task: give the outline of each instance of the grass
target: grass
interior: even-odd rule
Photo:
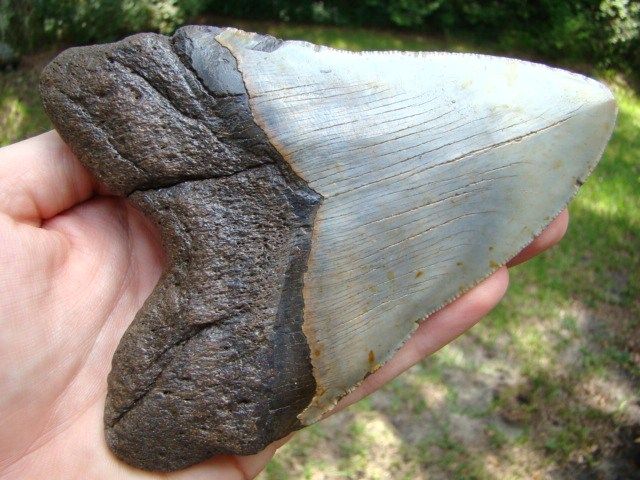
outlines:
[[[377,393],[343,413],[300,432],[293,441],[281,449],[260,477],[266,480],[302,479],[383,478],[404,479],[439,478],[474,479],[511,478],[640,478],[640,228],[640,99],[622,80],[609,78],[620,108],[618,124],[604,158],[571,205],[571,224],[565,240],[555,249],[513,270],[510,290],[502,304],[478,326],[433,357],[426,359]],[[506,52],[466,40],[356,29],[234,22],[237,26],[353,50],[383,49]],[[0,73],[0,144],[6,144],[50,128],[41,108],[37,91],[37,74],[51,53],[30,58],[18,72]],[[589,67],[568,65],[585,71]]]
[[[46,60],[51,57],[52,53],[45,53],[28,59],[25,65],[17,71],[0,72],[0,145],[11,143],[17,140],[29,137],[47,130],[51,128],[51,124],[43,111],[37,86],[39,73]]]

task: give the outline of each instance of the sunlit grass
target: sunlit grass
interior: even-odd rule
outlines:
[[[39,72],[35,68],[17,71],[0,73],[0,146],[43,132],[50,128],[50,123],[42,109],[37,84]]]
[[[373,50],[400,50],[423,51],[448,50],[465,51],[465,45],[460,44],[456,45],[444,38],[436,38],[419,34],[401,33],[386,31],[375,31],[368,29],[310,25],[294,25],[283,23],[269,23],[245,21],[226,21],[226,23],[236,27],[251,30],[257,30],[280,38],[296,40],[302,40],[339,49],[345,49],[354,51]]]

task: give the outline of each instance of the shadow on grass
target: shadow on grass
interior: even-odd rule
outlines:
[[[613,364],[594,362],[590,353],[598,350],[601,339],[598,333],[608,319],[592,316],[587,309],[580,308],[576,314],[579,318],[573,326],[559,316],[545,321],[543,344],[530,346],[545,355],[545,364],[539,364],[518,348],[512,338],[520,332],[517,324],[505,330],[500,340],[488,341],[489,319],[435,356],[425,360],[361,403],[326,421],[302,432],[276,456],[263,478],[282,480],[289,478],[399,478],[415,479],[442,478],[492,479],[497,478],[572,478],[629,479],[640,478],[640,446],[636,440],[640,434],[640,407],[635,396],[637,381]]]

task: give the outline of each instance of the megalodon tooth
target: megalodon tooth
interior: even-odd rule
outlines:
[[[615,123],[616,107],[610,91],[601,83],[576,74],[530,62],[473,54],[390,52],[349,52],[227,28],[182,27],[172,37],[140,33],[116,43],[69,49],[58,56],[42,73],[41,88],[45,108],[61,135],[82,162],[115,194],[124,195],[159,226],[168,259],[165,273],[123,337],[113,359],[104,417],[107,442],[116,455],[132,465],[151,470],[175,470],[219,454],[251,454],[295,430],[319,420],[337,401],[393,356],[422,319],[458,297],[512,258],[563,209],[600,159]]]

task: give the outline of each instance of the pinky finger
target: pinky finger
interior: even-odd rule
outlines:
[[[522,263],[528,260],[542,252],[550,248],[560,241],[566,232],[569,220],[569,214],[566,208],[546,227],[541,234],[537,236],[534,240],[512,259],[507,264],[508,267],[512,267]]]

